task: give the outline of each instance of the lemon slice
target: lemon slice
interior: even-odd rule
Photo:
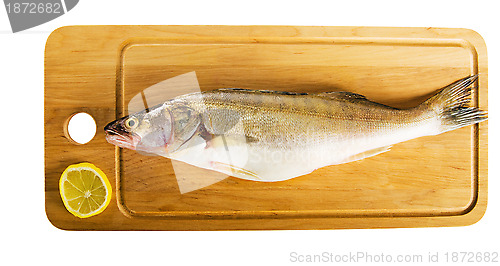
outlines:
[[[68,166],[61,176],[59,183],[59,187],[62,200],[67,210],[74,215],[80,218],[87,218],[98,214],[104,211],[110,202],[112,189],[110,184],[105,174],[98,168],[94,165],[89,163],[81,163]]]

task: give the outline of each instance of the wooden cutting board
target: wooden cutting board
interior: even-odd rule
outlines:
[[[106,142],[103,128],[108,122],[128,113],[128,102],[147,88],[164,80],[195,71],[201,91],[227,87],[238,87],[303,92],[348,91],[362,94],[374,101],[400,108],[415,106],[449,83],[472,74],[479,74],[479,81],[474,90],[473,103],[487,111],[487,82],[488,76],[486,46],[480,35],[473,31],[463,29],[343,27],[239,26],[72,26],[58,29],[48,37],[45,53],[45,195],[47,216],[55,227],[71,230],[172,230],[307,229],[454,226],[469,225],[479,221],[485,211],[487,199],[487,122],[438,135],[419,138],[395,145],[389,152],[359,161],[319,169],[310,174],[286,181],[273,183],[252,182],[231,177],[192,192],[181,194],[169,159],[142,155],[130,150],[122,150]],[[66,210],[59,195],[58,182],[61,174],[68,165],[81,162],[92,162],[107,175],[113,187],[112,201],[103,213],[86,219],[76,218]],[[68,118],[77,112],[86,112],[96,120],[97,134],[88,144],[79,145],[70,140],[65,132]],[[202,179],[209,171],[186,166]]]

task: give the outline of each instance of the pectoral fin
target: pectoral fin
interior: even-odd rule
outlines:
[[[383,146],[385,147],[381,147],[370,150],[357,154],[354,155],[347,158],[343,161],[340,163],[346,163],[355,161],[370,157],[389,151],[392,146]]]
[[[215,170],[229,174],[229,175],[245,179],[256,180],[261,180],[263,179],[256,174],[251,171],[238,167],[228,164],[220,162],[211,162],[212,165]]]

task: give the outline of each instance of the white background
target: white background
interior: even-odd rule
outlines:
[[[32,263],[36,265],[47,262],[51,265],[103,265],[107,264],[138,265],[197,265],[202,264],[233,265],[262,263],[266,265],[299,264],[290,262],[290,251],[305,254],[319,254],[325,251],[340,254],[360,251],[375,254],[427,254],[431,252],[462,251],[500,251],[497,229],[500,221],[498,163],[491,163],[489,170],[489,196],[488,209],[482,220],[472,226],[449,228],[385,229],[356,230],[296,231],[191,232],[75,232],[59,230],[52,226],[45,215],[44,205],[43,126],[43,63],[45,42],[50,32],[63,25],[136,24],[166,25],[170,24],[275,25],[448,27],[474,29],[485,39],[488,48],[489,80],[489,162],[498,161],[498,132],[497,128],[499,76],[499,51],[500,43],[498,26],[500,11],[495,1],[291,1],[118,1],[81,0],[77,6],[65,15],[46,24],[12,35],[6,12],[0,7],[0,40],[1,140],[3,144],[0,174],[0,244],[0,264],[4,265]]]

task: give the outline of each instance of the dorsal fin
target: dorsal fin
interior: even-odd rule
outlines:
[[[220,88],[222,89],[217,89],[217,91],[237,91],[255,93],[271,94],[290,95],[309,95],[309,93],[295,92],[282,91],[268,90],[256,90],[252,89],[236,88]]]
[[[342,91],[337,91],[339,92],[327,92],[319,93],[318,95],[336,98],[354,99],[358,99],[360,100],[362,99],[367,100],[367,98],[363,95],[355,93]]]
[[[260,90],[241,88],[219,88],[221,89],[217,89],[217,91],[237,91],[255,93],[271,94],[290,95],[314,95],[325,96],[334,98],[355,99],[365,99],[367,98],[363,95],[351,92],[341,91],[328,92],[316,93],[292,92],[285,91],[265,90]]]
[[[324,97],[325,98],[335,100],[335,99],[353,102],[363,103],[367,105],[374,106],[372,105],[378,106],[382,106],[394,109],[393,107],[378,103],[372,101],[368,99],[363,95],[351,92],[342,91],[338,91],[317,93],[290,92],[284,91],[264,90],[260,90],[237,88],[222,88],[214,91],[227,91],[238,92],[236,91],[244,92],[262,94],[269,94],[288,95],[292,95],[299,96],[304,95]]]
[[[392,109],[398,109],[387,105],[375,102],[372,101],[366,98],[366,96],[360,94],[349,92],[340,91],[338,92],[328,92],[318,93],[317,95],[321,97],[325,97],[330,99],[334,99],[343,100],[351,102],[361,103],[368,106],[372,106],[385,107]]]

